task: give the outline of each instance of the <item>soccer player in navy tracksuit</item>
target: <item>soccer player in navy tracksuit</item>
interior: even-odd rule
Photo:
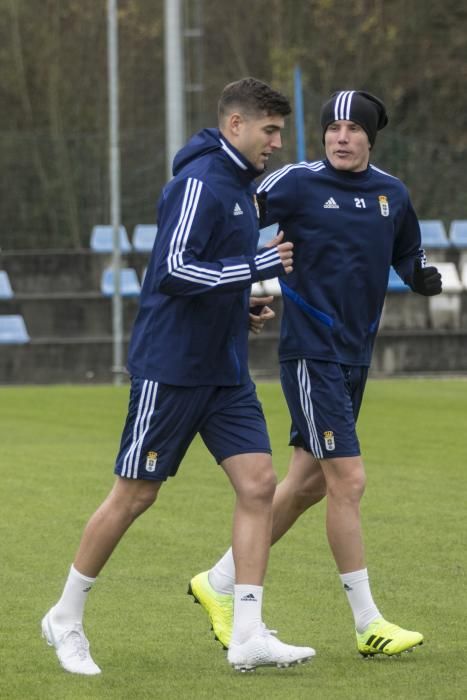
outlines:
[[[335,92],[322,108],[321,119],[326,156],[325,160],[288,165],[262,180],[257,196],[266,198],[265,224],[277,222],[294,245],[294,271],[285,279],[280,280],[284,305],[279,350],[282,385],[292,419],[291,440],[294,450],[287,476],[277,487],[274,502],[273,542],[277,541],[306,509],[327,496],[327,535],[354,618],[358,650],[364,655],[400,653],[422,643],[423,637],[384,620],[371,595],[365,560],[359,510],[365,484],[365,473],[355,426],[364,391],[374,343],[383,306],[391,264],[413,291],[427,296],[441,293],[441,276],[435,267],[426,267],[418,220],[403,182],[368,163],[377,132],[388,123],[385,106],[378,98],[364,91]],[[199,575],[210,588],[210,599],[227,610],[235,574],[231,550],[211,570]],[[228,645],[229,628],[220,621],[218,635]]]
[[[233,539],[237,572],[233,639],[227,661],[239,671],[262,665],[288,666],[312,658],[314,649],[282,644],[262,625],[262,587],[271,539],[272,503],[276,482],[265,421],[247,366],[250,284],[292,271],[292,244],[275,237],[265,249],[257,253],[259,226],[254,179],[263,172],[270,153],[281,146],[281,130],[291,107],[285,97],[251,77],[226,86],[219,101],[219,129],[206,129],[194,137],[174,158],[174,178],[165,186],[158,205],[158,234],[143,285],[139,308],[130,343],[128,366],[132,379],[128,413],[115,466],[116,481],[111,493],[88,522],[59,602],[43,617],[42,632],[48,643],[54,646],[61,665],[68,671],[92,676],[101,672],[90,654],[82,623],[85,601],[92,584],[130,524],[154,502],[162,482],[174,475],[197,432],[227,474],[236,492]]]

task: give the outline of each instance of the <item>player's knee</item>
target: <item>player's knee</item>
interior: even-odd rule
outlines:
[[[364,493],[366,484],[366,479],[365,474],[363,470],[362,470],[354,474],[353,474],[348,488],[354,499],[359,501],[362,497]]]
[[[327,491],[329,496],[339,500],[344,500],[348,502],[357,503],[361,500],[365,490],[366,482],[365,474],[363,470],[357,470],[345,475],[344,478],[336,479],[327,484]]]
[[[262,488],[265,498],[272,501],[277,485],[277,477],[272,466],[268,472],[263,479]]]
[[[328,498],[338,502],[352,504],[358,504],[364,494],[366,481],[364,465],[360,457],[341,457],[343,458],[326,459],[321,463],[327,486],[327,492]]]
[[[272,502],[277,483],[277,479],[273,469],[263,474],[252,483],[248,493],[252,498],[269,502]]]
[[[277,483],[277,478],[273,468],[271,460],[264,460],[264,462],[253,473],[249,475],[249,479],[245,481],[243,490],[246,497],[250,500],[272,502]]]
[[[157,488],[147,489],[138,492],[132,503],[133,518],[136,518],[144,512],[154,504],[157,498],[158,493],[160,485],[158,485]]]
[[[111,503],[114,508],[122,513],[128,520],[132,521],[152,506],[156,499],[162,482],[135,481],[119,480],[116,485],[111,495]]]

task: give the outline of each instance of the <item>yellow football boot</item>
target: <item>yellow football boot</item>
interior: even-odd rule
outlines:
[[[394,624],[389,623],[383,618],[379,618],[371,623],[362,634],[356,633],[358,650],[363,656],[367,657],[382,654],[389,656],[397,655],[406,651],[411,651],[414,647],[423,643],[423,635],[418,632],[406,630]]]
[[[193,577],[190,582],[188,589],[188,593],[192,595],[197,603],[201,605],[207,613],[211,623],[216,639],[227,649],[231,639],[233,623],[233,595],[223,594],[217,593],[212,587],[209,582],[208,575],[208,570]]]

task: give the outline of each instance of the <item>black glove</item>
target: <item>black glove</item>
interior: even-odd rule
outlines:
[[[441,293],[442,289],[442,282],[441,275],[435,266],[422,267],[421,259],[416,257],[414,264],[412,287],[413,291],[425,296],[433,296]]]

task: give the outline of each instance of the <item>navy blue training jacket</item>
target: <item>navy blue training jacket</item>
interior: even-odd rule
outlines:
[[[178,386],[232,386],[248,383],[248,329],[249,295],[252,282],[275,277],[284,272],[276,248],[256,251],[259,235],[259,211],[256,203],[254,178],[260,174],[223,136],[217,129],[205,129],[193,137],[174,159],[174,177],[163,189],[158,205],[158,232],[141,293],[140,304],[129,348],[128,369],[132,375]]]
[[[267,193],[267,213],[264,223],[278,223],[286,238],[294,243],[294,271],[281,282],[284,303],[279,350],[280,360],[311,358],[358,366],[369,366],[385,297],[391,263],[406,284],[411,285],[415,257],[425,258],[420,246],[420,227],[405,185],[398,179],[371,165],[363,172],[337,171],[327,160],[287,165],[264,179],[257,192]]]

